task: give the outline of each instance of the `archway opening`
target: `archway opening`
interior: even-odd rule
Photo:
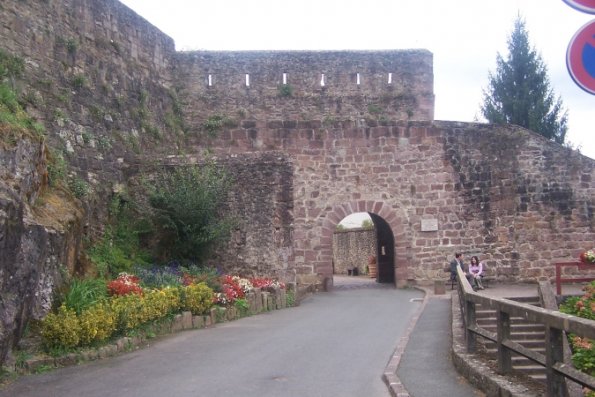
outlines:
[[[368,213],[364,212],[359,212],[346,216],[337,226],[333,236],[333,274],[338,275],[361,276],[371,275],[368,265],[368,259],[376,254],[376,235],[373,222]]]
[[[357,212],[346,217],[338,224],[333,236],[333,275],[365,276],[373,279],[381,283],[395,283],[394,263],[395,259],[394,236],[389,224],[381,217],[375,214],[366,212]]]

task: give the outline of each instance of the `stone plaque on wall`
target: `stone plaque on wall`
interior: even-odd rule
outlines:
[[[422,219],[421,222],[421,231],[437,231],[438,229],[438,220],[436,219]]]

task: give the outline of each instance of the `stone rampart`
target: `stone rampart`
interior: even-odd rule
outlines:
[[[434,107],[432,54],[425,50],[401,50],[396,51],[276,51],[208,52],[185,52],[176,54],[175,73],[177,80],[184,83],[182,96],[190,103],[188,121],[195,125],[211,115],[221,115],[231,119],[265,120],[324,120],[368,118],[381,119],[433,120]]]

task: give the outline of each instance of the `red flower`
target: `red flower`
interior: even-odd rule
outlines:
[[[139,284],[139,278],[133,275],[130,275],[125,273],[121,273],[118,278],[112,281],[107,284],[108,292],[111,296],[115,295],[120,296],[129,294],[133,293],[134,294],[142,295],[142,288]]]

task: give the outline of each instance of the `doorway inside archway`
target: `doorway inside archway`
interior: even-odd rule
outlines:
[[[377,281],[381,283],[395,283],[395,271],[394,267],[395,259],[395,248],[394,236],[389,224],[381,217],[373,213],[369,213],[376,231],[376,246],[377,254],[376,254],[378,270],[377,275]]]
[[[394,236],[389,224],[381,217],[372,213],[362,212],[352,214],[344,218],[338,225],[333,237],[333,274],[338,275],[361,276],[371,278],[380,283],[395,283],[394,261],[395,263]]]

